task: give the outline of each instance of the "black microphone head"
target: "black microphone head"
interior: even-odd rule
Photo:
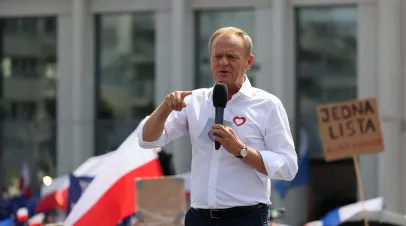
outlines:
[[[225,108],[228,100],[228,90],[226,85],[222,83],[218,83],[214,86],[213,93],[213,103],[214,107],[220,107]]]

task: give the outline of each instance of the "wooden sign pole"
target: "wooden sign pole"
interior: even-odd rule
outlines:
[[[357,155],[353,155],[353,158],[355,170],[357,182],[359,197],[361,203],[362,201],[362,211],[364,219],[364,224],[365,226],[369,226],[367,214],[366,214],[364,206],[364,196],[363,189],[360,172],[359,167],[358,157]]]
[[[365,207],[364,194],[358,160],[358,155],[369,154],[374,154],[385,150],[378,104],[376,98],[370,98],[366,99],[362,99],[330,104],[325,104],[317,106],[317,114],[322,140],[325,161],[329,162],[353,157],[359,195],[359,199],[362,205],[362,212],[365,226],[369,226],[367,214]]]

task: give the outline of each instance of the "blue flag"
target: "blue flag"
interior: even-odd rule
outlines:
[[[289,189],[297,187],[304,186],[308,185],[310,182],[310,171],[308,151],[307,135],[305,131],[301,129],[301,140],[300,153],[298,165],[298,171],[295,178],[291,181],[283,181],[279,180],[274,182],[273,185],[274,189],[278,192],[281,198],[285,198],[287,194]]]
[[[274,182],[273,185],[274,189],[278,192],[281,198],[285,198],[287,194],[289,189],[302,186],[305,186],[310,183],[310,173],[308,155],[306,154],[300,158],[298,166],[299,168],[295,178],[291,181],[285,181],[279,180]]]
[[[0,221],[0,226],[14,226],[14,220],[13,220],[10,218]]]
[[[135,214],[133,214],[129,216],[124,219],[120,222],[119,221],[118,226],[132,226],[134,224],[135,220]]]
[[[81,196],[93,179],[93,177],[87,177],[85,176],[77,177],[70,173],[69,177],[70,183],[68,192],[68,196],[67,215],[68,215]]]
[[[11,214],[10,201],[8,198],[5,198],[0,200],[0,221],[4,220],[10,217]]]
[[[36,208],[37,204],[41,197],[42,196],[38,193],[39,194],[34,195],[28,200],[26,202],[26,207],[28,211],[28,213],[30,217],[35,215],[36,213]]]
[[[308,154],[307,153],[300,157],[298,165],[299,169],[298,172],[295,178],[290,183],[290,188],[304,186],[310,183],[310,171]]]
[[[339,213],[338,208],[335,209],[329,212],[324,216],[323,216],[321,220],[323,223],[323,225],[336,226],[340,225],[341,222]]]
[[[14,196],[15,197],[10,197],[0,200],[0,221],[14,216],[19,208],[21,208],[26,207],[28,211],[28,215],[29,217],[34,216],[36,212],[35,211],[37,203],[40,198],[40,194],[35,195],[31,197],[28,201],[23,194],[22,195]]]
[[[0,200],[0,220],[2,220],[15,216],[16,213],[18,209],[26,206],[26,200],[24,196],[25,195],[19,195],[11,197],[10,197]]]

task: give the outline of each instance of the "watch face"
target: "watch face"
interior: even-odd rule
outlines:
[[[242,157],[246,157],[248,152],[247,149],[243,149],[240,154],[241,154]]]

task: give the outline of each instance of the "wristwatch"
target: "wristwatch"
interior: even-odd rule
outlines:
[[[248,152],[247,146],[244,144],[244,145],[240,152],[240,155],[236,156],[236,158],[245,158],[247,156]]]

